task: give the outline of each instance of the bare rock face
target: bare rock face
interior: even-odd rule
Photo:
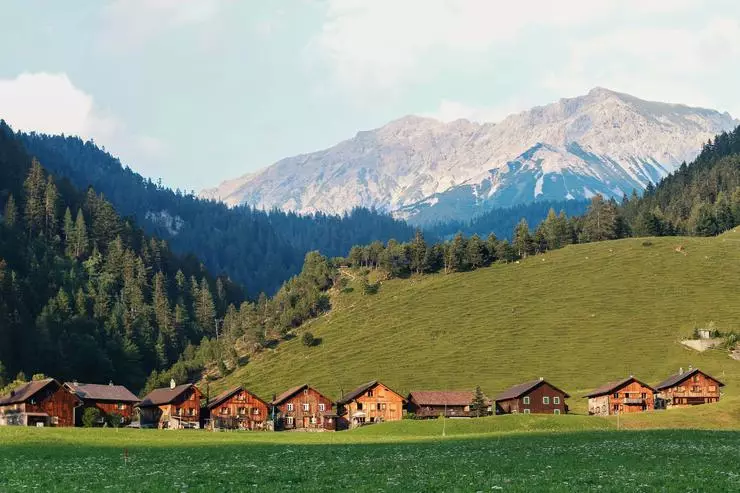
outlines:
[[[507,117],[498,124],[488,123],[480,124],[462,120],[447,123],[416,116],[407,116],[374,130],[359,132],[355,137],[323,151],[283,159],[259,172],[222,183],[219,187],[202,192],[203,196],[220,200],[232,205],[245,203],[259,207],[308,212],[342,213],[356,206],[375,207],[416,223],[453,219],[465,219],[490,208],[508,206],[540,200],[583,199],[599,193],[609,197],[618,197],[642,189],[650,182],[656,182],[686,161],[691,161],[709,139],[740,124],[727,113],[681,105],[652,102],[601,88],[595,88],[586,95],[560,101]]]

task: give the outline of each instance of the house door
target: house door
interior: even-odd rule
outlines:
[[[311,427],[310,423],[310,419],[312,419],[308,416],[304,416],[303,419],[303,428],[309,428]]]

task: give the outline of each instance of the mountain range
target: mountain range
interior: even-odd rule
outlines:
[[[259,208],[311,213],[316,212],[341,213],[358,206],[379,209],[418,226],[449,220],[467,220],[491,209],[547,200],[554,201],[587,199],[597,194],[618,198],[656,182],[696,156],[704,144],[716,134],[732,129],[740,123],[727,113],[682,105],[647,101],[604,88],[595,88],[585,95],[567,99],[509,116],[498,123],[477,123],[462,119],[447,123],[421,116],[406,116],[377,129],[358,132],[356,136],[325,150],[283,159],[260,171],[221,183],[218,187],[202,191],[201,196],[223,201],[229,205],[247,204]]]

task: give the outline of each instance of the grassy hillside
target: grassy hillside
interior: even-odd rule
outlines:
[[[653,384],[682,367],[697,366],[725,380],[727,399],[711,409],[731,414],[740,423],[735,396],[740,392],[740,362],[729,358],[726,351],[693,352],[677,342],[690,334],[695,326],[713,321],[723,330],[740,329],[740,229],[716,238],[672,238],[631,239],[572,246],[514,264],[494,266],[469,273],[430,276],[384,282],[377,295],[366,295],[359,289],[333,297],[333,311],[299,330],[309,330],[322,341],[317,347],[304,347],[299,336],[253,358],[250,363],[224,379],[211,383],[211,392],[239,383],[267,398],[291,386],[307,382],[334,398],[363,382],[378,378],[400,392],[425,389],[469,389],[479,384],[490,396],[513,384],[542,376],[574,395],[569,404],[578,413],[586,410],[583,394],[599,384],[633,374]]]

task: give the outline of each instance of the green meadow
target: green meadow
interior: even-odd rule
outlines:
[[[94,429],[0,429],[0,491],[348,491],[672,491],[737,491],[740,487],[740,469],[736,463],[740,445],[740,432],[685,430],[617,431],[613,423],[598,418],[562,417],[556,425],[552,417],[513,417],[472,419],[463,423],[447,420],[445,437],[441,436],[442,420],[397,424],[385,423],[346,433],[299,433],[171,431]]]
[[[585,393],[605,382],[620,379],[632,374],[653,385],[681,368],[700,367],[726,383],[724,400],[735,405],[721,405],[719,421],[739,423],[740,362],[730,358],[727,351],[718,349],[699,353],[678,343],[692,334],[694,328],[714,322],[719,329],[740,331],[740,229],[715,238],[670,237],[631,239],[571,246],[513,264],[497,265],[467,273],[434,275],[384,281],[377,295],[365,295],[356,283],[332,297],[332,311],[297,330],[295,338],[252,357],[250,362],[225,378],[210,383],[212,393],[238,383],[267,399],[294,385],[308,382],[335,399],[364,381],[379,379],[402,394],[415,390],[446,389],[471,389],[478,385],[491,397],[513,384],[542,377],[573,395],[568,404],[575,413],[586,413]],[[300,334],[308,329],[322,342],[316,347],[304,347]]]

